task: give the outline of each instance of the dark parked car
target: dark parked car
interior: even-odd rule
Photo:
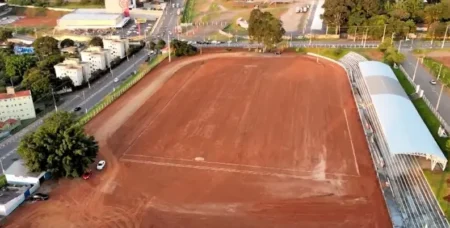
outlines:
[[[81,107],[78,107],[74,108],[74,111],[77,112],[81,110]]]
[[[46,194],[41,193],[37,193],[33,195],[32,194],[31,199],[34,201],[44,201],[49,199],[49,196]]]

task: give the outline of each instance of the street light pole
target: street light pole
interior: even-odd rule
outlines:
[[[400,40],[399,43],[398,51],[400,54],[402,42],[404,40]]]
[[[56,113],[57,111],[58,113],[58,109],[56,104],[56,100],[54,95],[54,91],[52,87],[51,89],[52,95],[54,103]]]
[[[170,41],[170,34],[168,34],[168,46],[169,58],[169,62],[171,62],[171,56]]]
[[[384,26],[384,28],[382,40],[383,43],[385,39],[385,37],[387,25],[386,23]]]
[[[416,75],[419,62],[420,58],[418,58],[416,64],[414,71],[413,77],[412,81],[413,79],[413,83],[414,82]]]
[[[394,38],[395,32],[393,32],[391,36],[391,45],[393,45]]]
[[[3,165],[2,161],[3,163],[3,159],[0,158],[0,164],[3,175],[5,172]]]
[[[440,67],[438,75],[437,80],[439,80],[441,73],[443,65],[442,63],[440,66]]]
[[[440,92],[436,106],[436,111],[438,111],[439,106],[442,94],[444,87],[444,83],[443,85],[442,83]]]
[[[441,49],[443,49],[445,45],[445,43],[447,36],[448,30],[450,25],[449,24],[446,28],[445,35],[444,33],[444,38],[442,44]]]

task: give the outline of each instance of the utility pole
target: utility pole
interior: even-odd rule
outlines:
[[[444,38],[442,44],[441,49],[443,49],[445,45],[445,43],[447,36],[448,30],[450,25],[449,24],[446,28],[445,35],[444,33]]]
[[[356,39],[358,26],[356,26],[354,37],[353,41],[356,42]]]
[[[2,161],[3,163],[3,159],[0,159],[0,163],[1,169],[3,174],[5,174],[5,170],[4,169]]]
[[[171,56],[170,41],[170,34],[168,34],[168,48],[169,58],[169,62],[171,62]]]
[[[384,26],[384,28],[382,40],[383,43],[385,39],[385,37],[387,25],[386,23]]]
[[[414,72],[413,76],[413,80],[412,78],[413,82],[414,82],[416,75],[419,62],[420,58],[417,58],[417,60]]]
[[[313,44],[312,43],[312,35],[313,37],[312,29],[310,35],[309,45]]]
[[[393,32],[391,38],[391,45],[393,45],[395,32]]]
[[[365,48],[368,36],[368,29],[367,27],[366,32],[365,39],[363,47]]]
[[[57,111],[58,113],[58,109],[56,104],[56,100],[54,95],[54,91],[52,87],[51,89],[52,95],[54,103],[56,113]]]
[[[444,84],[442,83],[440,92],[436,106],[436,112],[438,110],[441,98],[444,87]]]
[[[438,75],[437,80],[439,80],[441,73],[443,65],[442,63],[440,66],[440,67]]]
[[[400,54],[402,42],[404,40],[400,40],[399,43],[398,51]]]
[[[433,48],[433,44],[435,36],[435,30],[434,30],[432,35],[431,44],[431,48]]]

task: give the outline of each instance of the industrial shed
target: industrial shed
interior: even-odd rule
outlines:
[[[424,157],[431,161],[431,170],[439,163],[444,170],[447,163],[447,159],[442,152],[408,96],[403,89],[391,68],[387,65],[383,63],[375,61],[359,62],[359,67],[370,96],[372,103],[367,105],[372,105],[375,110],[382,132],[390,153],[394,155],[399,154],[412,155]]]
[[[57,22],[57,29],[66,29],[70,30],[79,29],[100,29],[117,28],[121,28],[129,21],[129,17],[124,17],[123,14],[117,13],[112,13],[108,12],[103,9],[79,9],[60,18]]]

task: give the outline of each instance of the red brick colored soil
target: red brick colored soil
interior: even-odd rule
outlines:
[[[59,187],[53,191],[50,200],[20,207],[8,220],[8,227],[234,227],[392,227],[377,180],[354,102],[344,70],[335,64],[293,55],[278,57],[239,53],[215,53],[177,60],[170,64],[163,64],[147,76],[137,85],[88,124],[87,131],[100,140],[100,158],[107,160],[106,170],[95,172],[91,180],[62,180]]]
[[[450,68],[450,56],[443,56],[441,57],[434,57],[436,60],[442,63],[446,66]]]

